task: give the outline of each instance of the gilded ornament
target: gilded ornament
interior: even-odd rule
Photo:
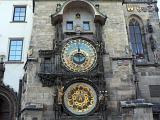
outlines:
[[[84,115],[89,113],[96,107],[97,101],[97,97],[98,99],[96,92],[92,86],[86,83],[75,83],[71,85],[66,89],[66,90],[64,94],[64,104],[67,109],[72,113],[76,115]]]

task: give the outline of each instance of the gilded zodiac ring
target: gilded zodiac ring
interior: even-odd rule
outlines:
[[[76,115],[84,115],[89,113],[96,107],[97,101],[97,95],[95,89],[90,85],[86,83],[73,83],[75,84],[71,84],[66,90],[64,94],[64,104],[67,109],[72,113]]]

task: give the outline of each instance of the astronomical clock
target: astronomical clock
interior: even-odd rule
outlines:
[[[99,102],[99,91],[97,85],[93,83],[93,78],[89,77],[96,67],[98,63],[97,62],[98,56],[97,54],[97,50],[96,46],[93,41],[85,39],[86,38],[80,37],[76,37],[63,42],[64,43],[61,52],[61,58],[62,66],[66,72],[71,73],[69,74],[76,75],[72,78],[69,78],[67,83],[64,86],[62,99],[62,103],[65,110],[69,115],[78,116],[83,116],[88,115],[94,112],[98,106]],[[66,82],[65,80],[64,83]]]
[[[68,41],[63,47],[62,51],[62,55],[61,56],[63,65],[69,70],[73,72],[85,72],[89,71],[94,68],[97,62],[97,52],[94,46],[95,45],[93,45],[88,41],[81,38],[76,38],[78,39],[73,39]]]
[[[83,80],[79,81],[79,80],[75,82],[66,87],[65,90],[63,98],[63,104],[66,109],[69,113],[69,114],[74,115],[80,116],[88,114],[94,111],[98,103],[98,97],[97,88],[89,83],[87,82],[81,81]]]
[[[105,25],[106,16],[100,13],[90,2],[86,1],[81,3],[82,2],[77,0],[70,2],[68,1],[69,6],[65,3],[68,6],[62,5],[64,6],[58,5],[56,14],[51,15],[52,24],[55,28],[55,38],[53,41],[53,50],[44,51],[40,51],[40,57],[42,57],[42,65],[41,65],[43,72],[39,74],[43,86],[55,86],[56,94],[54,102],[55,119],[59,120],[65,116],[74,117],[87,117],[91,116],[96,118],[98,115],[105,119],[106,113],[102,114],[106,109],[106,87],[104,79],[103,60],[104,49],[104,45],[102,37],[102,30],[104,23]],[[78,7],[71,12],[69,8],[73,7],[73,8]],[[66,11],[62,14],[63,9]]]

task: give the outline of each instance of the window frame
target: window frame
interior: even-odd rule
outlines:
[[[26,22],[26,18],[27,6],[25,5],[14,5],[14,9],[13,13],[12,22]],[[19,9],[24,8],[25,8],[24,16],[20,16],[19,14],[19,16],[15,16],[16,12],[16,8],[21,8]],[[15,17],[19,17],[17,18],[23,17],[24,19],[25,20],[21,20],[19,19],[20,20],[15,20]],[[21,13],[21,9],[18,13],[20,14]]]
[[[10,62],[21,62],[22,61],[22,54],[23,54],[23,42],[24,42],[24,38],[10,38],[9,42],[8,61],[10,61]],[[12,60],[10,59],[10,53],[11,53],[11,43],[12,41],[22,41],[21,50],[18,50],[18,51],[21,51],[20,59],[19,60]],[[17,50],[14,50],[14,51],[17,51]],[[16,56],[15,54],[14,56]],[[17,47],[17,45],[16,46]],[[12,51],[13,51],[13,50]]]
[[[132,17],[131,17],[128,22],[128,27],[129,37],[130,47],[133,55],[135,55],[137,59],[144,59],[148,56],[145,55],[147,55],[146,51],[145,38],[143,30],[143,24],[138,18]],[[138,28],[134,28],[138,26],[135,24],[137,21],[139,29],[139,34],[137,34],[137,32],[138,31],[134,30]],[[141,41],[137,40],[137,36],[139,36],[140,34]],[[133,35],[134,38],[131,38],[131,34],[132,34],[134,33],[134,37]],[[134,48],[132,48],[133,44],[133,39],[134,41]],[[133,33],[131,33],[131,27],[132,27],[133,31],[132,31]],[[142,55],[139,50],[142,49]],[[133,21],[135,21],[134,25],[133,22]],[[138,47],[140,46],[143,48]],[[140,52],[135,52],[138,51]],[[142,44],[139,44],[140,43]]]
[[[90,21],[83,21],[83,31],[88,32],[86,31],[91,31]],[[89,29],[88,30],[84,29],[84,27],[85,23],[89,23],[87,24]]]
[[[74,27],[73,22],[74,21],[66,21],[66,30],[69,31],[73,31],[73,25]],[[72,25],[72,29],[68,29],[68,23],[71,23]]]

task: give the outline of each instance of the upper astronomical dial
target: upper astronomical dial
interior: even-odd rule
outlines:
[[[96,50],[92,44],[85,40],[81,39],[74,39],[76,40],[71,40],[67,42],[64,46],[62,50],[62,61],[66,68],[67,68],[71,71],[76,72],[84,72],[88,71],[96,65],[97,55]]]

